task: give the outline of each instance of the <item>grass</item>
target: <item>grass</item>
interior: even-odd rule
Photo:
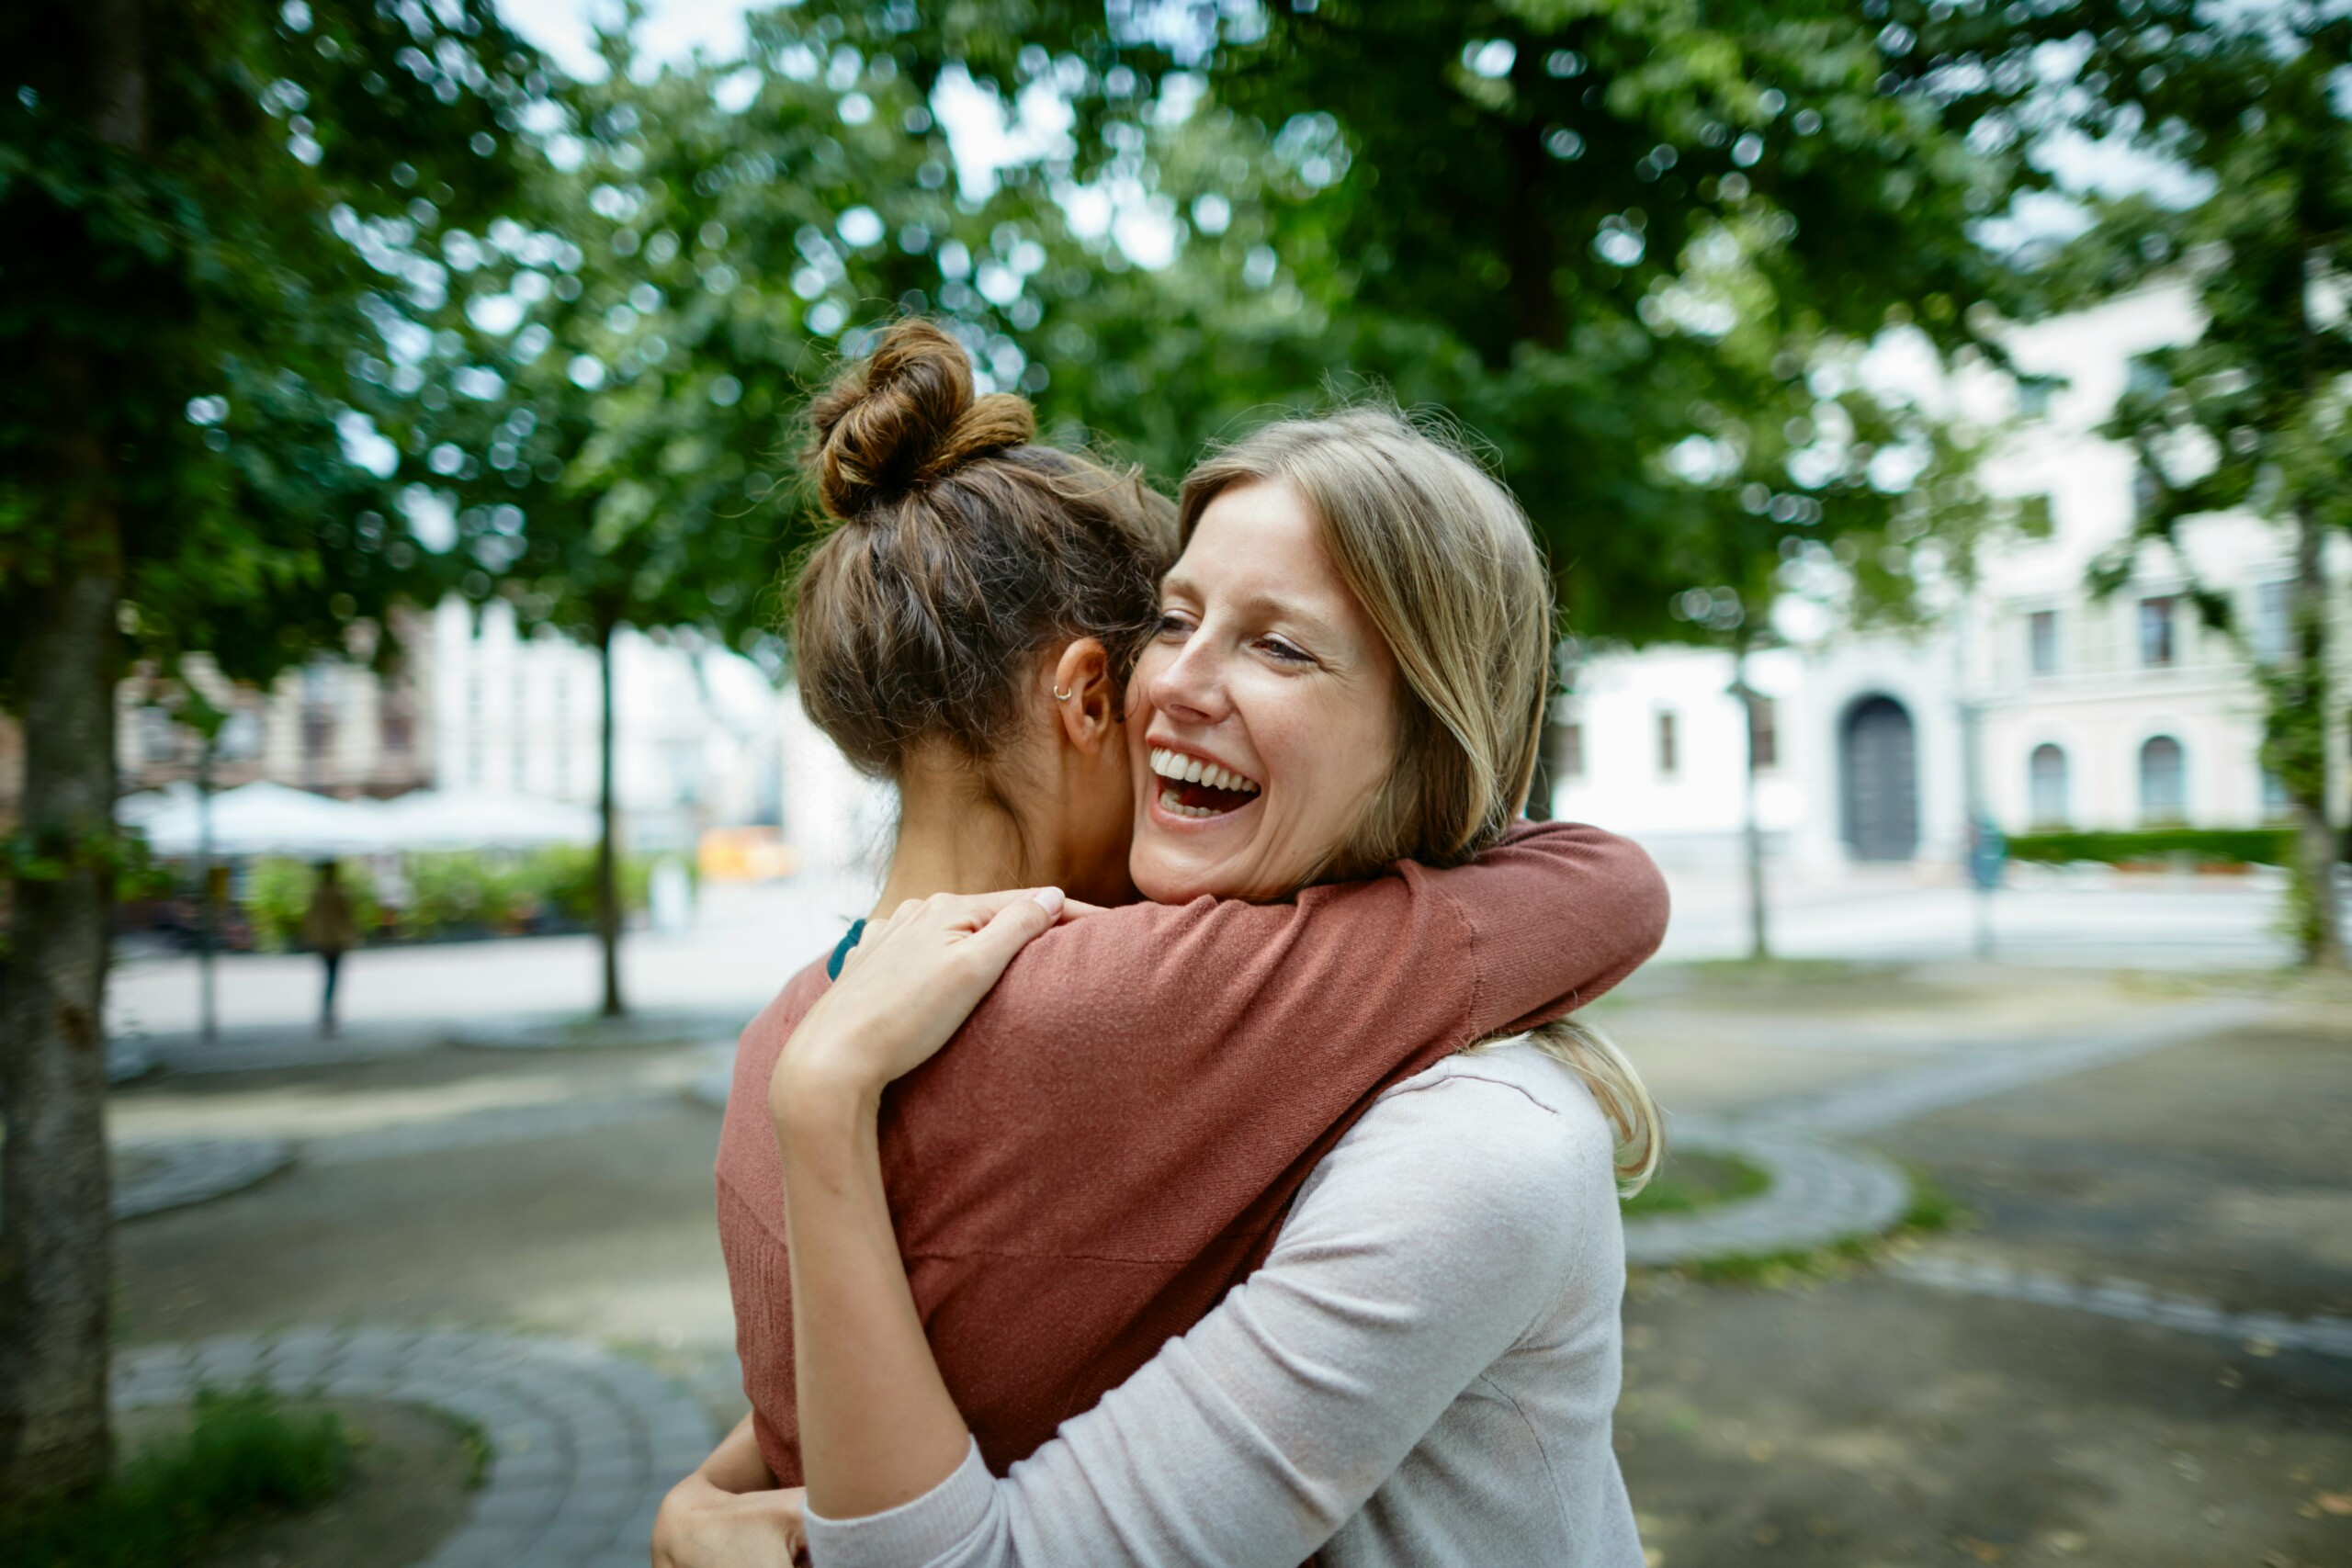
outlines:
[[[1757,1195],[1770,1185],[1769,1174],[1753,1164],[1732,1156],[1697,1153],[1671,1153],[1642,1190],[1623,1206],[1626,1220],[1687,1213]]]
[[[291,1416],[270,1391],[258,1389],[239,1393],[198,1392],[187,1431],[146,1446],[92,1493],[23,1506],[0,1517],[0,1568],[151,1568],[185,1560],[232,1528],[270,1509],[299,1509],[330,1497],[344,1483],[351,1466],[351,1440],[334,1414]]]
[[[1668,1271],[1700,1283],[1769,1289],[1841,1279],[1875,1260],[1890,1247],[1905,1240],[1954,1229],[1968,1217],[1965,1209],[1922,1169],[1908,1168],[1913,1198],[1894,1229],[1883,1235],[1848,1238],[1811,1249],[1729,1256],[1677,1265]]]

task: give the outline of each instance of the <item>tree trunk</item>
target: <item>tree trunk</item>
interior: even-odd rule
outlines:
[[[615,795],[615,700],[613,645],[616,628],[608,623],[601,628],[598,642],[601,695],[600,720],[600,829],[596,871],[596,919],[602,952],[603,977],[602,1016],[617,1018],[625,1014],[618,964],[621,922],[616,859],[616,811]]]
[[[23,829],[58,873],[16,880],[0,1072],[6,1143],[0,1152],[0,1497],[20,1498],[95,1485],[111,1460],[107,1418],[110,1187],[104,1124],[107,1079],[103,1000],[113,881],[108,855],[114,787],[113,675],[120,574],[119,520],[103,492],[104,447],[87,427],[60,454],[79,471],[62,570],[51,591],[33,596],[25,649]]]
[[[55,577],[31,602],[21,655],[24,755],[22,827],[47,868],[13,881],[12,926],[0,995],[0,1502],[89,1488],[106,1478],[112,1458],[108,1415],[111,1191],[105,1129],[107,1076],[103,1004],[113,890],[114,701],[123,536],[98,411],[101,374],[65,329],[53,350],[20,370],[41,376],[57,423],[48,493],[56,508]],[[96,139],[136,155],[149,141],[142,0],[93,0],[83,18],[83,116]]]
[[[2304,711],[2296,716],[2290,746],[2299,754],[2275,770],[2287,788],[2295,825],[2298,879],[2311,906],[2298,913],[2306,967],[2342,971],[2347,965],[2335,874],[2340,841],[2328,818],[2328,599],[2324,563],[2324,525],[2312,508],[2304,507],[2298,515],[2297,571],[2289,595],[2295,660],[2287,688]]]

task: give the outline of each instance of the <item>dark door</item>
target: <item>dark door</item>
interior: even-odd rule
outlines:
[[[1846,721],[1841,751],[1845,839],[1858,860],[1896,863],[1913,858],[1919,842],[1915,730],[1909,714],[1898,702],[1882,695],[1868,698],[1852,707]]]

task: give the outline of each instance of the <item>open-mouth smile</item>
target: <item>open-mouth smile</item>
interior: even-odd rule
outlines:
[[[1168,747],[1153,747],[1149,753],[1149,768],[1160,782],[1156,803],[1173,817],[1205,819],[1226,815],[1244,807],[1261,794],[1261,784],[1216,762]]]

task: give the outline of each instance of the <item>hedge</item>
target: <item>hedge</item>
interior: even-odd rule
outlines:
[[[594,924],[595,851],[593,846],[552,846],[522,853],[459,852],[410,853],[401,858],[407,896],[402,901],[385,897],[360,859],[342,862],[343,881],[353,897],[362,941],[418,941],[531,931],[584,931]],[[296,946],[316,874],[306,861],[267,856],[253,863],[239,895],[260,947],[279,952]],[[646,908],[652,862],[645,856],[624,856],[618,868],[618,889],[625,912]]]
[[[2293,833],[2290,829],[2199,829],[2186,827],[2124,831],[2046,831],[2017,835],[2007,840],[2007,855],[2013,861],[2060,863],[2082,862],[2114,863],[2156,863],[2184,856],[2195,862],[2242,864],[2284,865],[2291,851]]]

